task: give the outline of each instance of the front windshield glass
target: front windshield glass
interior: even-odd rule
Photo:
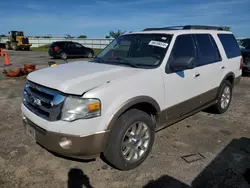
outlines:
[[[123,35],[115,39],[102,51],[98,54],[96,58],[93,59],[94,62],[114,64],[115,65],[126,65],[135,67],[146,68],[153,68],[159,66],[166,53],[169,44],[171,39],[171,35],[161,34],[129,34],[127,35]]]
[[[23,36],[23,32],[17,32],[16,35],[19,36]]]

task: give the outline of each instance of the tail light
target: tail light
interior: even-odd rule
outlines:
[[[242,70],[243,66],[243,57],[241,57],[240,66],[240,70]]]
[[[55,52],[59,50],[59,47],[57,46],[55,46],[54,49]]]

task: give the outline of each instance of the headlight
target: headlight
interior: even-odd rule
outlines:
[[[73,121],[77,119],[84,119],[96,117],[101,115],[101,104],[100,100],[96,99],[87,99],[75,97],[67,97],[64,103],[62,110],[61,119],[67,121]]]

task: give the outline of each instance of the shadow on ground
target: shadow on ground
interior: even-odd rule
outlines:
[[[232,140],[222,152],[201,172],[192,183],[191,187],[169,176],[165,175],[156,180],[152,180],[146,185],[142,188],[192,188],[219,188],[224,187],[229,188],[236,188],[243,187],[245,188],[250,187],[250,139],[246,138],[242,138],[240,139],[236,139]]]
[[[82,170],[81,169],[73,168],[75,169],[71,169],[68,173],[68,188],[82,188],[84,186],[87,188],[93,188],[90,183],[88,176],[84,174]]]

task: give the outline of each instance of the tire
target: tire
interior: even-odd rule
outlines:
[[[231,103],[232,97],[232,92],[233,88],[232,84],[228,81],[227,80],[223,82],[220,87],[217,96],[217,103],[213,106],[211,108],[212,111],[217,114],[221,114],[225,113],[228,109]],[[225,92],[226,90],[230,92],[226,94]],[[224,106],[223,104],[224,102]]]
[[[18,50],[18,48],[17,44],[13,44],[13,47],[12,47],[14,51]]]
[[[11,49],[11,47],[9,43],[6,43],[6,49],[9,50]]]
[[[91,52],[88,52],[86,57],[89,58],[91,58],[95,55]]]
[[[61,52],[59,56],[60,56],[61,59],[67,59],[68,56],[67,53],[63,52]]]
[[[128,171],[137,167],[147,158],[152,148],[154,142],[155,134],[154,125],[153,121],[150,116],[146,113],[137,109],[133,109],[126,112],[119,117],[110,133],[106,147],[104,152],[104,156],[108,163],[117,169],[124,171]],[[131,148],[137,152],[136,154],[132,152]],[[136,136],[133,135],[133,132],[137,132]],[[139,131],[139,127],[142,127],[141,132]]]

